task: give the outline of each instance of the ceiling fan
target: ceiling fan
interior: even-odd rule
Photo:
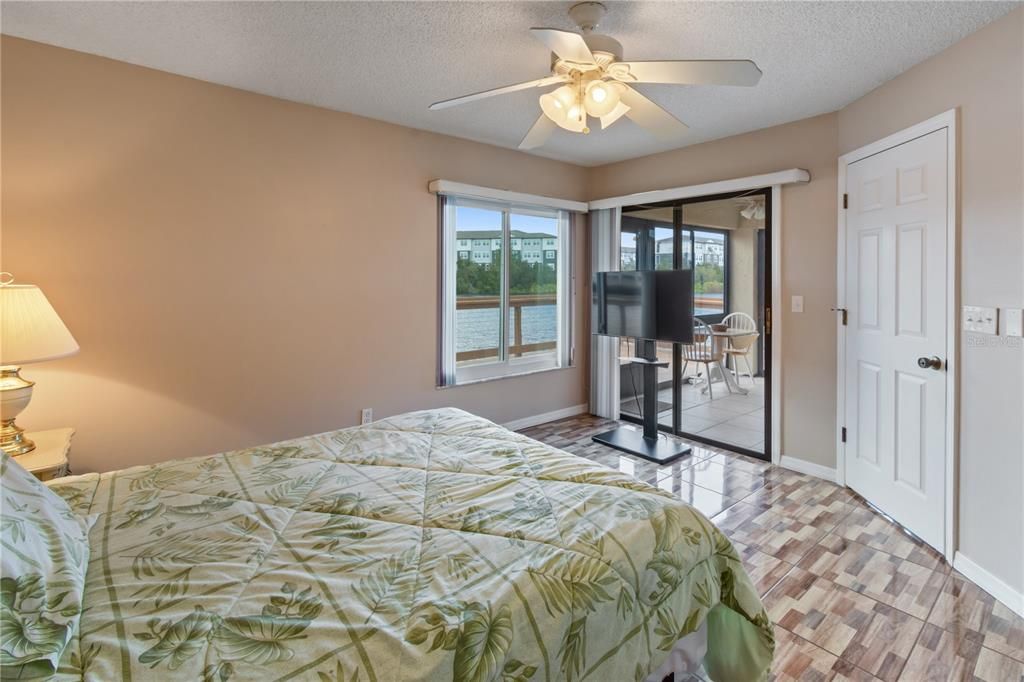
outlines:
[[[611,37],[593,32],[605,14],[607,8],[599,2],[582,2],[572,6],[567,13],[583,33],[550,28],[530,28],[531,34],[552,52],[552,75],[541,78],[437,102],[430,105],[431,110],[442,109],[516,91],[560,85],[556,90],[540,95],[539,102],[542,113],[519,145],[519,149],[531,149],[543,145],[557,126],[573,132],[589,134],[588,117],[598,118],[604,130],[624,116],[661,139],[674,139],[688,129],[686,125],[632,87],[635,83],[754,86],[763,74],[754,62],[746,60],[623,61],[621,44]]]
[[[762,197],[755,197],[747,200],[744,206],[740,211],[741,216],[749,220],[764,220],[766,211],[764,200]]]

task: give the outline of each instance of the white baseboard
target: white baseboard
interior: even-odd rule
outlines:
[[[1019,592],[1003,581],[958,551],[954,556],[953,567],[967,578],[973,582],[986,592],[1020,616],[1024,618],[1024,593]]]
[[[504,427],[510,430],[518,430],[561,419],[587,413],[589,412],[589,404],[581,404],[549,412],[522,418],[510,421],[503,424]]]
[[[796,458],[784,455],[780,458],[779,466],[801,473],[823,479],[834,483],[837,479],[835,469]]]

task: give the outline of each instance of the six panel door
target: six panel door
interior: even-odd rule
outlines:
[[[946,374],[947,256],[947,129],[942,129],[848,165],[847,177],[846,280],[847,310],[845,376],[847,437],[845,463],[847,484],[872,504],[941,552],[945,543]]]

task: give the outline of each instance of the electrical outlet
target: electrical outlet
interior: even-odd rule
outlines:
[[[800,313],[804,312],[804,296],[794,295],[791,299],[791,308],[792,312],[796,313]]]
[[[998,324],[998,309],[992,307],[970,306],[963,306],[963,329],[967,332],[984,333],[993,335],[997,334]]]
[[[1017,308],[1008,308],[1003,310],[1003,325],[1002,334],[1006,336],[1020,337],[1024,336],[1024,310]]]
[[[361,421],[360,423],[364,425],[372,423],[373,419],[373,412],[372,408],[363,408],[361,411]]]

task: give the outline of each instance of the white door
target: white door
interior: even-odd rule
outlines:
[[[847,169],[846,250],[846,297],[849,320],[845,329],[846,481],[849,486],[896,521],[941,552],[945,547],[947,288],[947,202],[947,129],[941,129],[850,164]],[[926,365],[934,358],[937,366]]]

